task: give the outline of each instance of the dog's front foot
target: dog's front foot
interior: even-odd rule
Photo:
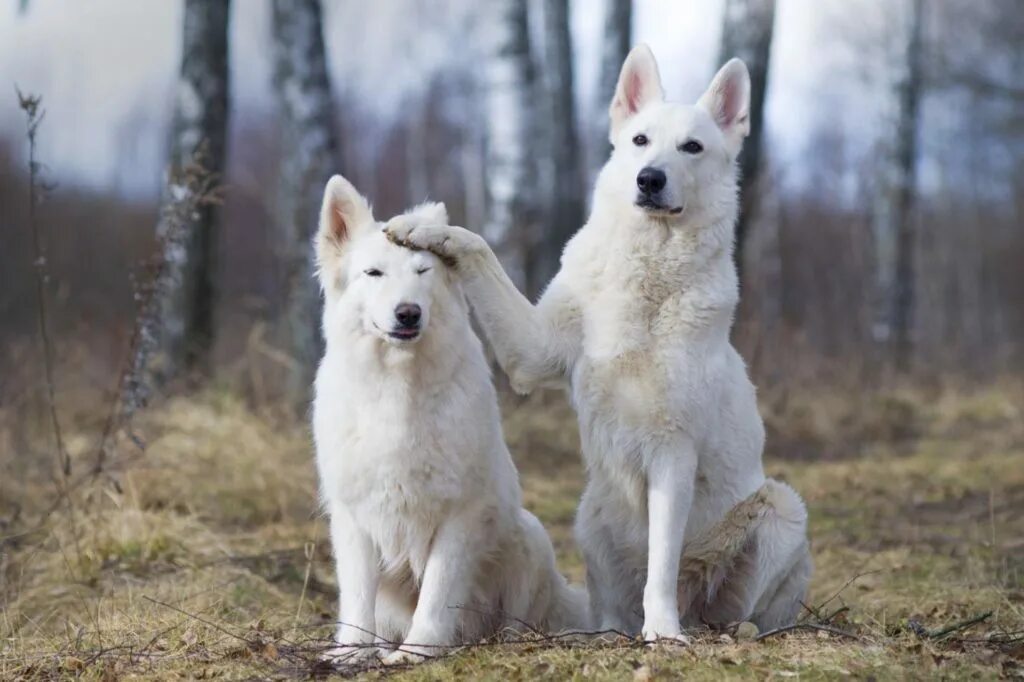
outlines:
[[[667,615],[665,617],[659,618],[646,618],[642,630],[642,634],[645,641],[649,643],[653,643],[661,641],[685,645],[689,645],[691,641],[689,637],[682,633],[678,618]]]
[[[427,660],[433,657],[433,653],[427,647],[403,645],[387,655],[383,660],[384,666],[405,665],[416,664]]]
[[[663,642],[685,646],[691,646],[691,639],[686,635],[681,632],[670,634],[666,634],[653,630],[648,630],[646,627],[643,631],[644,640],[649,644],[654,644],[659,642]]]
[[[367,643],[368,644],[348,645],[339,645],[325,651],[320,655],[320,659],[335,666],[354,665],[371,661],[379,656],[379,649],[375,644]]]

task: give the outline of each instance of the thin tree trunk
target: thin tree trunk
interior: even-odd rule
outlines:
[[[741,189],[741,211],[736,227],[736,237],[734,257],[742,286],[744,248],[748,230],[756,217],[759,189],[758,184],[761,162],[765,98],[775,12],[775,0],[726,0],[724,13],[720,60],[721,64],[733,57],[739,57],[747,64],[751,81],[750,118],[750,134],[744,144],[740,159]]]
[[[294,362],[289,371],[286,386],[289,399],[299,407],[308,401],[316,364],[321,350],[319,327],[320,296],[313,277],[312,245],[323,188],[337,166],[338,146],[332,123],[333,106],[322,31],[321,6],[319,0],[273,0],[272,7],[275,92],[282,115],[284,150],[278,200],[278,227],[285,260],[284,309],[281,317],[283,341],[287,352]]]
[[[609,135],[607,112],[614,93],[620,71],[631,47],[632,33],[632,0],[605,0],[598,81],[595,91],[594,120],[600,123],[592,127],[588,156],[592,179],[607,160],[611,151]]]
[[[167,206],[179,203],[181,198],[172,196],[177,178],[187,175],[189,166],[198,160],[205,172],[216,177],[223,171],[225,160],[229,89],[228,72],[228,48],[229,0],[186,0],[184,8],[182,63],[177,92],[170,155],[170,175],[162,204]],[[219,211],[216,205],[208,203],[197,207],[193,219],[185,225],[180,239],[164,239],[168,286],[160,294],[159,306],[162,322],[158,344],[160,352],[151,369],[154,379],[165,381],[189,372],[205,370],[214,337],[216,254],[219,230]]]
[[[560,256],[565,244],[583,223],[583,179],[575,112],[572,41],[569,23],[569,0],[544,0],[544,88],[546,92],[547,114],[545,122],[547,153],[544,158],[547,167],[542,175],[545,188],[545,228],[539,251],[534,259],[530,280],[542,287],[552,278],[559,268]]]
[[[901,79],[897,87],[898,99],[897,121],[891,156],[882,175],[883,184],[874,217],[876,305],[875,312],[874,337],[888,352],[897,371],[908,371],[911,359],[914,298],[914,252],[916,247],[912,216],[916,177],[917,131],[922,83],[922,0],[908,0],[909,14],[907,18]]]
[[[485,68],[487,139],[487,163],[488,215],[482,233],[494,250],[514,283],[530,296],[535,290],[535,283],[528,281],[529,255],[538,240],[539,201],[536,172],[536,150],[534,146],[534,104],[536,100],[535,71],[532,61],[526,0],[496,0],[487,5],[487,37],[490,48]]]

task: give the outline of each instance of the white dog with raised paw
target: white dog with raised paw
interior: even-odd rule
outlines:
[[[627,56],[610,109],[610,137],[615,149],[597,180],[590,219],[565,247],[560,270],[535,306],[517,291],[482,238],[462,228],[408,223],[389,227],[389,236],[398,243],[440,254],[459,272],[474,313],[514,389],[525,393],[540,385],[567,386],[577,411],[588,480],[577,517],[576,536],[585,558],[594,627],[684,641],[683,627],[751,620],[764,630],[795,621],[811,574],[804,503],[788,485],[765,478],[762,462],[764,428],[744,362],[728,340],[739,291],[732,253],[738,205],[736,160],[749,129],[749,76],[743,62],[734,59],[723,66],[695,106],[666,102],[654,56],[641,45]]]

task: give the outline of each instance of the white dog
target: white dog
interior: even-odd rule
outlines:
[[[377,654],[373,642],[404,641],[384,662],[398,662],[436,654],[444,647],[481,638],[503,627],[522,625],[553,630],[584,627],[587,601],[583,591],[570,588],[557,571],[550,539],[535,517],[522,508],[518,475],[503,439],[496,396],[480,341],[470,327],[469,310],[457,278],[431,254],[414,252],[389,243],[366,202],[346,180],[337,175],[327,184],[316,245],[320,279],[326,297],[323,321],[327,349],[317,374],[313,424],[323,499],[329,514],[340,596],[337,658]],[[443,204],[424,205],[390,221],[392,226],[446,225],[447,218]]]
[[[591,217],[565,248],[560,270],[535,308],[516,290],[481,237],[460,228],[405,224],[388,229],[393,241],[453,258],[463,277],[472,308],[514,388],[522,392],[567,379],[578,416],[588,480],[577,517],[577,537],[586,561],[592,614],[598,627],[684,640],[682,625],[752,620],[763,629],[794,621],[811,574],[804,503],[789,486],[766,478],[761,464],[764,430],[743,361],[728,340],[739,288],[732,258],[734,224],[738,212],[736,159],[748,130],[749,76],[741,60],[727,62],[695,107],[665,102],[656,62],[647,46],[638,46],[627,56],[610,110],[613,153],[597,180]]]

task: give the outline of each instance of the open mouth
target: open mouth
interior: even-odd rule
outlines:
[[[421,330],[417,328],[398,328],[386,333],[390,337],[396,339],[405,341],[412,340],[419,336]]]
[[[387,332],[374,322],[373,325],[376,330],[390,338],[402,341],[410,341],[415,339],[420,335],[421,327],[399,327]]]
[[[675,207],[668,207],[656,201],[652,198],[648,196],[640,196],[635,203],[637,207],[641,208],[650,213],[659,213],[673,215],[679,215],[683,210],[683,206]]]

